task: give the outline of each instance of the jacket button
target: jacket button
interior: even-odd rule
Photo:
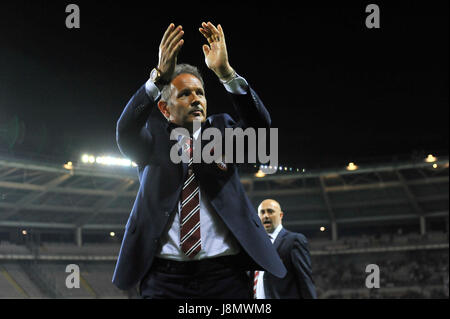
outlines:
[[[170,214],[167,210],[165,213],[165,217],[166,215],[168,217]]]

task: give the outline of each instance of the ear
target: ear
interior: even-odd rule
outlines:
[[[169,120],[170,116],[170,111],[168,110],[168,106],[167,102],[160,100],[157,105],[160,111],[165,117],[165,118]]]
[[[281,211],[280,214],[280,218],[282,221],[282,219],[284,215],[283,211]]]

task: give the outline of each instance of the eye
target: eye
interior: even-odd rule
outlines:
[[[205,95],[204,94],[203,90],[197,90],[196,94],[201,96]]]
[[[190,92],[188,91],[183,91],[179,93],[178,98],[185,97],[189,96],[190,94]]]

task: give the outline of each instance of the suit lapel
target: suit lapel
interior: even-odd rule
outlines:
[[[286,229],[284,228],[282,228],[278,235],[273,244],[275,249],[278,250],[278,249],[280,245],[283,240],[283,239],[288,233]]]
[[[170,152],[173,146],[177,144],[179,142],[178,141],[174,139],[170,139],[170,137],[172,130],[178,127],[180,127],[179,126],[165,120],[162,124],[163,131],[167,134],[168,146],[168,154],[170,157]],[[182,162],[177,165],[180,170],[181,175],[183,180],[184,182],[184,178],[187,174],[188,163],[184,163]]]

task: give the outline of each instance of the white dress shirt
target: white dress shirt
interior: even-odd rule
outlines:
[[[258,279],[256,287],[256,299],[265,299],[264,284],[264,271],[259,271]],[[272,232],[273,233],[268,234],[270,239],[272,243],[273,244],[282,228],[283,228],[281,224]]]
[[[230,93],[235,94],[245,95],[247,93],[248,85],[247,81],[242,77],[237,74],[234,78],[229,81],[225,83],[222,83],[227,91]],[[159,90],[154,83],[154,82],[149,79],[145,85],[145,89],[148,96],[155,101],[159,98],[160,94]]]
[[[198,260],[207,258],[238,254],[240,250],[239,245],[234,237],[210,203],[210,199],[206,195],[206,194],[200,185],[200,191],[199,194],[200,206],[201,251],[193,258],[187,257],[181,249],[180,242],[180,224],[181,202],[178,203],[178,211],[172,215],[164,232],[161,238],[161,248],[156,257],[179,261],[185,261]],[[227,91],[234,94],[247,94],[248,84],[244,78],[238,76],[228,82],[223,84]],[[155,101],[159,98],[160,94],[159,90],[152,81],[148,80],[145,86],[146,92],[149,97]],[[197,139],[200,133],[200,129],[193,133],[193,138]]]

